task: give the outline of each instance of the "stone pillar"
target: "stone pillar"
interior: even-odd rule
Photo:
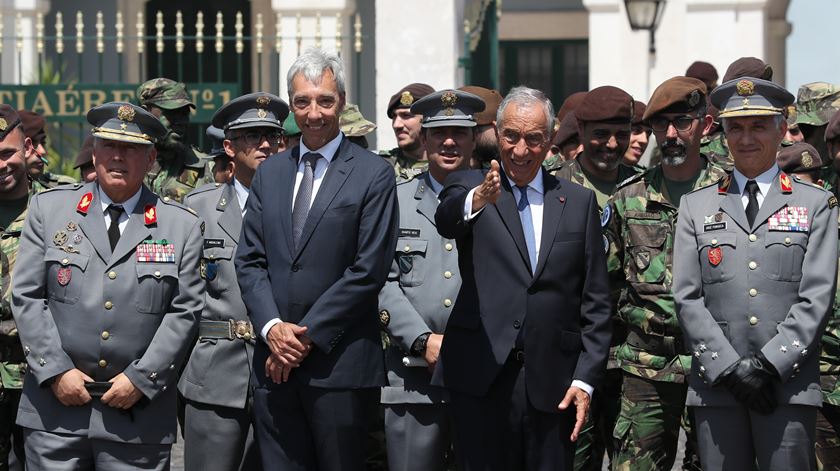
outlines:
[[[38,60],[36,46],[36,19],[39,12],[45,16],[51,6],[49,0],[7,0],[0,3],[0,14],[2,14],[2,60],[0,60],[0,82],[14,84],[29,84],[38,82]]]

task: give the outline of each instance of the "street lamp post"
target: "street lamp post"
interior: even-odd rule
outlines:
[[[666,0],[624,0],[629,23],[632,30],[637,31],[641,30],[650,32],[649,52],[655,55],[655,32],[661,20],[662,14],[664,10]]]

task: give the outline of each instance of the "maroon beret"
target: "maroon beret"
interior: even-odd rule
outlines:
[[[579,130],[577,120],[574,111],[570,111],[559,124],[558,128],[552,140],[552,144],[559,146],[561,146],[571,139],[574,138],[578,138],[579,134]]]
[[[696,61],[688,67],[685,73],[685,76],[698,79],[705,83],[716,82],[718,79],[718,73],[714,66],[707,62],[700,61]]]
[[[556,118],[556,122],[559,123],[563,121],[566,115],[575,110],[580,104],[588,93],[584,91],[580,92],[576,92],[570,95],[565,99],[557,113]]]
[[[497,90],[476,86],[465,86],[457,89],[480,97],[485,102],[485,110],[474,114],[473,116],[478,126],[492,124],[496,119],[497,112],[503,98],[501,94]]]
[[[580,105],[576,108],[575,113],[578,120],[584,122],[601,122],[630,123],[633,119],[633,98],[625,91],[613,86],[602,86],[589,91],[586,95]]]
[[[703,108],[706,104],[706,85],[699,79],[681,76],[676,76],[665,81],[656,88],[651,96],[644,117],[645,121],[652,116],[663,112],[690,113]]]
[[[647,107],[645,103],[634,99],[633,109],[634,107],[633,115],[632,125],[642,124],[645,111]]]
[[[422,83],[412,83],[404,87],[390,98],[387,110],[387,116],[391,119],[393,119],[395,115],[394,111],[399,108],[410,108],[413,103],[435,91],[430,85]]]
[[[85,140],[82,147],[76,156],[74,166],[76,169],[87,164],[92,164],[93,147],[94,139],[94,135],[89,135]]]
[[[28,137],[34,141],[46,136],[45,131],[46,122],[43,116],[37,113],[27,110],[20,110],[18,113],[22,123],[25,136]]]
[[[7,104],[2,104],[0,107],[0,140],[2,140],[22,122],[18,113],[14,108]]]
[[[754,57],[741,57],[728,66],[722,82],[722,84],[737,78],[750,77],[771,81],[772,80],[773,72],[772,68],[762,60]]]
[[[805,142],[797,142],[789,146],[782,147],[777,155],[776,161],[783,172],[790,173],[807,172],[819,169],[822,165],[822,160],[817,150],[811,145]]]
[[[825,132],[824,137],[825,141],[830,141],[835,139],[840,138],[840,112],[835,112],[832,116],[828,122]]]

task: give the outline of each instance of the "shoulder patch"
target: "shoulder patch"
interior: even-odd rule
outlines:
[[[831,195],[833,196],[830,196],[828,201],[829,205],[829,208],[832,209],[838,206],[838,201],[836,197],[837,196]]]
[[[608,224],[610,220],[612,214],[611,205],[607,204],[603,209],[601,214],[600,221],[602,227],[606,227]]]
[[[164,198],[159,198],[158,201],[163,204],[169,206],[175,207],[182,210],[188,214],[193,217],[197,217],[195,212],[183,204],[178,202],[171,198],[166,197]]]

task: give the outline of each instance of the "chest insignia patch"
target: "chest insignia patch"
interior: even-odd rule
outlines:
[[[67,286],[71,280],[72,276],[72,269],[69,267],[62,267],[58,269],[57,276],[57,280],[60,286]]]
[[[809,227],[808,207],[800,206],[786,206],[768,218],[768,230],[795,232],[809,232]]]
[[[722,261],[723,255],[721,247],[714,247],[709,249],[708,253],[708,257],[709,263],[713,266],[718,266]]]

